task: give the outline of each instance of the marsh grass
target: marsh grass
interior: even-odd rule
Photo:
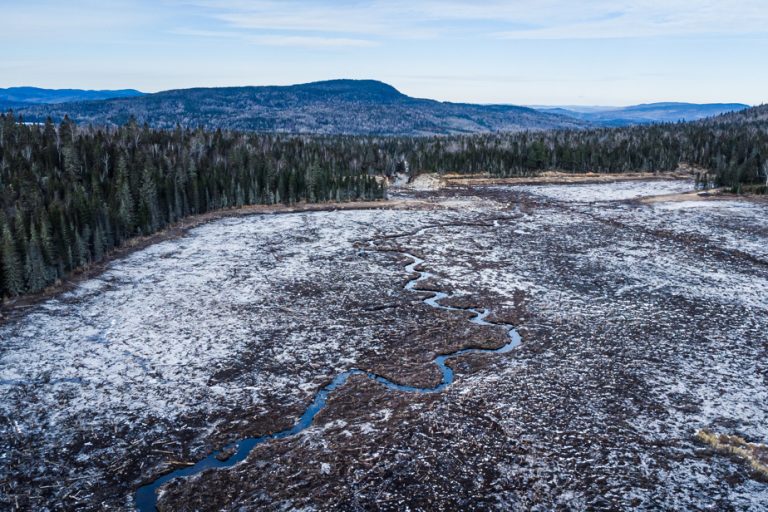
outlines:
[[[696,432],[695,437],[697,440],[710,446],[719,453],[726,455],[734,456],[749,463],[754,472],[764,481],[768,482],[768,446],[762,444],[750,443],[741,437],[733,435],[721,434],[716,434],[706,429],[702,429]]]

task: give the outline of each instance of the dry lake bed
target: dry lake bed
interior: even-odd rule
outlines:
[[[7,510],[127,510],[155,508],[162,510],[766,510],[768,485],[751,464],[711,448],[695,435],[700,429],[737,436],[757,445],[768,441],[768,203],[754,198],[678,196],[693,189],[692,181],[648,181],[608,183],[494,186],[398,192],[399,208],[257,215],[217,220],[113,262],[103,274],[0,323],[0,508]],[[233,455],[232,442],[260,439],[251,449]],[[187,468],[189,475],[151,486],[160,476]],[[199,472],[193,464],[202,460],[229,467]],[[347,371],[347,380],[326,388]],[[455,353],[440,365],[437,356]]]

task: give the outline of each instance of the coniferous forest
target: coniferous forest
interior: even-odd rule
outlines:
[[[708,185],[725,187],[734,192],[748,191],[765,193],[768,182],[768,105],[697,122],[580,130],[561,130],[444,137],[379,140],[377,144],[388,154],[401,155],[415,171],[486,173],[499,177],[532,176],[541,171],[554,170],[576,173],[670,172],[685,164],[701,170],[699,178]]]
[[[79,127],[67,120],[59,124],[27,125],[10,114],[0,118],[0,297],[38,292],[79,267],[101,260],[107,252],[134,236],[151,234],[186,216],[243,205],[376,199],[384,197],[384,187],[365,170],[340,158],[343,144],[334,146],[306,139],[191,130],[158,131],[131,123],[118,129],[103,130]]]
[[[500,177],[530,175],[545,170],[557,170],[576,173],[670,172],[685,164],[701,170],[698,178],[708,185],[728,188],[733,192],[751,191],[765,194],[768,183],[768,121],[747,122],[735,114],[703,122],[664,124],[631,127],[483,135],[450,139],[423,141],[426,147],[416,151],[414,156],[431,155],[435,158],[434,168],[465,173],[485,172]]]
[[[189,215],[245,205],[383,199],[385,187],[377,177],[403,171],[428,172],[486,173],[496,176],[528,176],[547,169],[574,172],[666,172],[685,164],[705,170],[698,178],[707,184],[729,187],[734,192],[745,190],[765,192],[768,185],[768,125],[765,106],[700,122],[631,127],[438,137],[290,136],[193,129],[157,130],[131,122],[120,128],[79,127],[67,119],[60,123],[26,124],[12,113],[0,116],[0,297],[39,292],[77,268],[102,260],[107,252],[134,236],[151,234]]]

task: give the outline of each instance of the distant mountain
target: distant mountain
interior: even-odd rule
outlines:
[[[6,106],[17,106],[27,104],[54,104],[72,102],[100,100],[115,98],[135,97],[145,94],[134,89],[118,90],[110,90],[46,89],[31,87],[13,87],[5,89],[0,88],[0,105]]]
[[[26,106],[17,110],[28,121],[43,121],[48,115],[58,121],[66,115],[78,122],[99,125],[118,125],[126,123],[132,115],[141,123],[160,128],[171,128],[177,125],[265,132],[333,134],[436,135],[588,127],[589,122],[518,106],[490,106],[441,102],[408,97],[386,83],[368,80],[334,80],[291,86],[205,88],[174,90],[128,98],[62,104]]]
[[[535,107],[540,111],[566,116],[603,126],[623,126],[637,124],[646,124],[664,122],[693,121],[719,115],[724,113],[738,111],[749,108],[748,105],[735,103],[731,104],[706,104],[670,103],[657,103],[623,107]]]

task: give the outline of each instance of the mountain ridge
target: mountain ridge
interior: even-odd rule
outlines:
[[[618,107],[561,107],[555,106],[551,107],[541,106],[534,107],[539,111],[553,113],[578,119],[603,126],[624,126],[636,124],[648,124],[665,122],[694,121],[716,116],[730,112],[736,112],[750,108],[749,105],[738,103],[714,103],[700,104],[684,102],[658,102]]]
[[[30,104],[51,104],[84,101],[93,101],[127,97],[136,97],[146,94],[140,91],[133,89],[107,90],[72,89],[50,89],[28,86],[0,88],[0,105],[15,104],[19,105]]]
[[[338,79],[294,85],[203,87],[170,90],[147,94],[131,89],[112,91],[91,91],[76,89],[51,90],[29,87],[0,89],[0,108],[12,109],[31,122],[42,122],[49,116],[57,122],[67,116],[77,122],[105,126],[122,125],[132,118],[156,128],[172,128],[177,125],[215,129],[302,134],[406,136],[441,135],[611,127],[667,122],[696,121],[746,109],[748,105],[733,103],[700,104],[681,102],[658,102],[619,107],[609,107],[485,105],[410,97],[389,84],[375,80]]]
[[[538,111],[525,107],[505,105],[480,105],[444,102],[407,96],[390,85],[374,80],[350,80],[342,79],[285,86],[245,86],[237,87],[177,89],[134,97],[84,102],[41,105],[26,105],[15,110],[28,121],[39,122],[50,116],[57,122],[66,115],[77,122],[108,126],[124,124],[131,118],[157,128],[172,128],[179,124],[183,126],[242,130],[246,131],[306,134],[409,136],[417,135],[442,135],[589,127],[589,122]]]

